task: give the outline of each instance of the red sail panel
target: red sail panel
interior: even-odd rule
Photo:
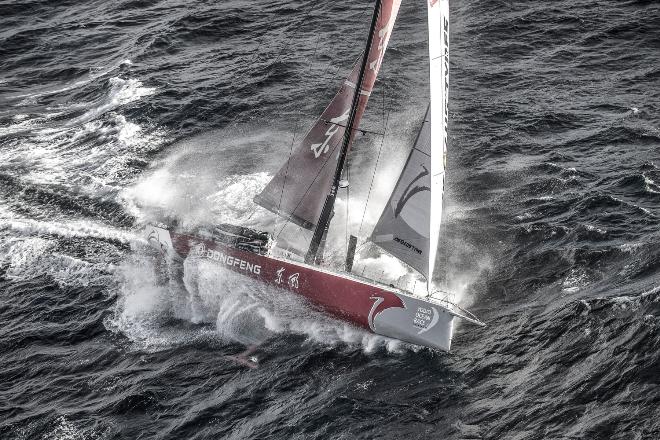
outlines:
[[[357,62],[338,92],[300,144],[296,150],[260,194],[255,197],[255,202],[307,229],[313,229],[318,221],[324,202],[330,188],[337,165],[337,156],[342,143],[359,73],[361,62]],[[354,124],[354,129],[358,128],[376,79],[397,15],[401,0],[383,0],[370,50]],[[356,132],[352,132],[349,146]]]

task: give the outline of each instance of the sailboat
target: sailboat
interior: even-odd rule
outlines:
[[[297,148],[267,185],[255,198],[255,202],[301,228],[314,231],[306,253],[299,255],[279,246],[269,234],[234,225],[216,225],[209,230],[185,232],[159,224],[150,225],[145,229],[149,242],[163,253],[180,258],[191,256],[209,259],[236,273],[302,296],[316,309],[380,335],[439,350],[450,351],[455,318],[479,325],[485,325],[472,314],[439,295],[432,283],[440,237],[447,140],[448,99],[448,0],[427,0],[430,74],[430,102],[418,135],[392,193],[368,240],[410,267],[426,279],[425,294],[421,295],[352,273],[357,237],[350,236],[344,271],[322,266],[325,243],[339,190],[348,184],[344,178],[347,157],[376,80],[402,0],[376,0],[364,51],[334,97]]]

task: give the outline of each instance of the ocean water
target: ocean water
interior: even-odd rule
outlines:
[[[228,274],[207,262],[161,263],[147,251],[140,229],[146,222],[168,215],[188,226],[230,221],[269,229],[282,225],[251,202],[329,100],[359,54],[369,22],[371,2],[138,0],[105,2],[0,0],[0,438],[5,439],[548,439],[660,439],[660,103],[660,3],[651,0],[453,1],[450,5],[450,129],[446,204],[436,281],[489,324],[485,329],[459,324],[451,353],[439,353],[376,336],[316,313],[299,300]],[[334,234],[340,243],[347,230],[368,234],[425,112],[427,91],[425,3],[404,1],[363,127],[379,134],[360,137],[350,158],[353,196],[340,200]],[[401,279],[407,272],[391,258],[366,250],[357,266],[368,276]],[[256,342],[257,368],[249,368],[232,358]],[[364,200],[375,168],[376,176],[366,211]]]

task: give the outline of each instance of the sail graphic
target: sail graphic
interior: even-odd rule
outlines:
[[[425,276],[430,290],[438,247],[444,186],[448,109],[447,105],[448,91],[448,0],[428,0],[428,15],[430,68],[430,104],[416,141],[393,192],[371,236],[371,241],[398,258]]]
[[[307,134],[299,146],[260,194],[255,197],[255,202],[265,208],[282,216],[307,229],[313,229],[318,220],[337,165],[337,154],[342,142],[359,74],[362,57],[361,56],[338,92]],[[368,52],[367,66],[357,107],[353,133],[351,133],[351,141],[362,117],[375,82],[398,12],[401,0],[383,0],[373,36],[373,43]]]

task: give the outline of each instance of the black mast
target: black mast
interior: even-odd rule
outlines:
[[[380,12],[382,0],[376,0],[373,16],[359,73],[348,119],[345,130],[332,185],[329,193],[326,198],[322,211],[314,231],[310,246],[305,258],[305,262],[309,264],[318,262],[317,256],[320,245],[328,231],[330,222],[333,212],[340,179],[345,165],[348,150],[353,130],[354,123],[361,94],[362,86],[375,30]]]

